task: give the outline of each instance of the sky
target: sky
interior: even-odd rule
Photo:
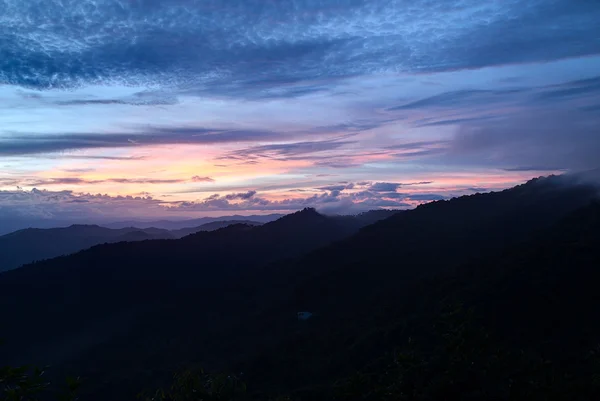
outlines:
[[[537,176],[600,168],[600,3],[596,0],[405,0],[370,1],[362,0],[0,0],[0,226],[18,228],[61,222],[85,222],[287,212],[310,206],[327,213],[353,213],[376,208],[409,208],[428,201],[509,187]]]

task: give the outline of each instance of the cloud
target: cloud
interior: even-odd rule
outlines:
[[[334,158],[329,158],[317,161],[313,164],[318,167],[325,167],[338,169],[342,169],[360,166],[363,162],[350,157],[332,157]]]
[[[563,84],[550,86],[537,95],[538,99],[545,100],[555,100],[591,94],[600,94],[600,77],[595,77],[587,79],[574,81]]]
[[[209,177],[193,176],[191,180],[194,182],[214,182],[215,180],[213,178]]]
[[[590,113],[568,110],[536,110],[516,114],[501,121],[460,126],[447,154],[442,157],[441,162],[453,164],[457,163],[484,166],[492,166],[515,171],[536,170],[534,171],[569,170],[587,170],[599,167],[600,139],[597,128],[600,123],[600,118]]]
[[[391,157],[407,159],[418,157],[433,156],[443,154],[447,151],[449,142],[445,140],[438,140],[434,141],[421,141],[397,144],[386,146],[385,149],[393,152],[388,153]]]
[[[420,127],[436,126],[455,125],[474,122],[489,120],[498,117],[494,116],[481,116],[479,117],[470,117],[450,119],[445,119],[432,121],[422,122],[415,124],[415,126]]]
[[[314,207],[321,212],[341,214],[351,214],[374,209],[383,208],[406,209],[431,200],[447,199],[446,195],[435,193],[401,193],[394,191],[379,192],[370,188],[389,189],[402,185],[397,183],[348,182],[319,188],[322,193],[305,193],[314,191],[307,190],[299,191],[291,190],[285,195],[280,194],[275,200],[255,190],[225,194],[214,194],[195,201],[190,201],[157,199],[146,193],[133,196],[111,196],[104,194],[80,193],[68,190],[54,191],[43,189],[21,190],[0,190],[0,234],[29,226],[44,227],[77,223],[104,223],[124,218],[135,219],[159,218],[172,219],[191,218],[199,215],[234,212],[238,213],[275,211],[282,212],[291,212],[307,207]],[[463,193],[487,190],[484,188],[465,188]],[[404,185],[418,185],[423,183],[414,182]],[[390,186],[383,188],[383,183]]]
[[[126,217],[131,218],[178,218],[194,216],[198,213],[216,212],[275,211],[293,211],[308,207],[315,207],[319,209],[336,210],[351,213],[382,207],[403,208],[413,206],[401,200],[381,194],[365,191],[357,193],[343,193],[339,190],[333,190],[322,193],[300,197],[295,196],[276,200],[269,199],[259,195],[255,190],[224,195],[215,194],[194,202],[186,201],[165,201],[143,194],[139,196],[112,196],[100,194],[79,193],[67,190],[55,191],[35,188],[31,190],[0,190],[0,221],[6,224],[2,231],[30,226],[44,226],[61,223],[86,222],[105,222]]]
[[[55,101],[54,104],[61,106],[112,105],[154,106],[161,105],[173,105],[178,103],[177,97],[172,93],[161,91],[147,91],[137,92],[131,95],[118,98],[96,98],[94,97],[78,98],[66,100]],[[39,99],[44,100],[40,95]]]
[[[350,189],[353,189],[355,185],[354,183],[346,183],[338,185],[332,185],[316,188],[323,191],[342,191]]]
[[[562,0],[533,2],[526,7],[515,1],[481,3],[475,0],[467,0],[458,4],[441,1],[413,2],[409,8],[405,1],[395,0],[384,3],[352,0],[348,2],[297,2],[292,9],[288,4],[258,0],[236,0],[218,4],[193,0],[129,2],[110,0],[99,2],[88,0],[49,0],[37,4],[35,15],[15,0],[5,0],[0,5],[0,34],[4,38],[0,47],[0,83],[42,89],[65,88],[88,84],[117,83],[130,86],[157,84],[190,93],[251,97],[295,97],[326,90],[317,82],[386,71],[420,72],[465,69],[519,62],[545,61],[597,54],[600,12],[594,2]]]
[[[555,166],[519,166],[515,167],[511,167],[503,168],[504,171],[557,171],[564,170],[564,168]]]
[[[6,191],[0,190],[0,231],[4,233],[11,230],[28,227],[45,227],[76,222],[105,221],[126,216],[137,217],[157,215],[165,210],[160,201],[146,196],[111,196],[99,194],[77,193],[70,191],[53,191],[34,189],[27,191],[22,190]]]
[[[45,157],[50,159],[55,158],[65,159],[96,160],[108,160],[131,161],[137,161],[147,159],[143,156],[119,156],[97,155],[81,155],[61,153],[60,156],[45,155]],[[28,153],[29,156],[36,154],[34,153]],[[0,157],[2,154],[0,150]]]
[[[378,182],[371,184],[369,188],[370,191],[377,192],[392,192],[397,190],[402,184],[398,183]]]
[[[420,182],[402,183],[402,186],[413,186],[424,185],[431,184],[434,182],[432,181],[420,181]]]
[[[585,106],[580,108],[580,110],[590,112],[600,112],[600,104],[592,104],[594,105]]]
[[[224,199],[229,200],[237,200],[235,199],[243,200],[247,200],[255,196],[257,192],[254,190],[253,190],[243,193],[239,193],[229,194],[225,196],[224,195]]]
[[[288,160],[295,160],[298,155],[301,159],[305,159],[304,155],[311,155],[312,158],[320,156],[314,156],[315,153],[324,152],[337,149],[351,144],[355,144],[357,141],[340,140],[341,138],[335,138],[326,140],[297,142],[291,143],[262,145],[236,150],[228,153],[218,158],[220,160],[241,160],[246,161],[250,159],[265,158],[269,159],[274,158]]]
[[[203,177],[193,176],[191,180],[181,179],[168,179],[146,178],[116,178],[94,179],[88,179],[76,177],[35,178],[0,178],[0,185],[7,186],[34,187],[40,187],[60,185],[70,185],[93,184],[108,183],[131,184],[170,184],[190,182],[215,182],[209,177]]]
[[[447,197],[443,195],[437,194],[411,194],[413,195],[408,195],[404,198],[410,200],[423,201],[433,201],[446,199]]]
[[[434,146],[442,145],[446,145],[449,141],[441,141],[422,141],[403,143],[387,146],[386,149],[399,150],[418,150],[427,149]]]
[[[386,109],[389,111],[408,110],[428,108],[455,108],[458,106],[466,106],[486,103],[486,104],[506,101],[508,97],[523,93],[523,90],[519,89],[493,90],[474,89],[468,90],[451,91],[393,107]]]
[[[173,144],[212,144],[253,141],[271,139],[277,137],[276,133],[270,131],[252,130],[232,130],[197,127],[149,127],[141,131],[126,133],[79,133],[38,135],[40,134],[21,134],[6,138],[0,138],[0,157],[7,156],[26,155],[70,151],[84,149],[95,149],[125,147],[134,147]],[[82,156],[82,158],[102,158],[112,159],[112,156]]]
[[[91,172],[95,171],[95,168],[87,167],[84,167],[80,168],[73,168],[63,169],[62,171],[70,173],[82,173]]]

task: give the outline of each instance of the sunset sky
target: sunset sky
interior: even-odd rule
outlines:
[[[310,205],[328,213],[353,213],[375,208],[408,208],[427,201],[513,186],[535,176],[597,168],[600,163],[600,8],[595,0],[460,0],[361,1],[217,0],[0,0],[0,223],[15,229],[47,222],[98,222],[128,219],[185,218],[214,215],[290,212]]]

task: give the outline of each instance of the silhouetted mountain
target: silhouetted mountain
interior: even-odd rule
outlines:
[[[19,302],[20,294],[32,294],[33,298],[23,298],[24,304],[13,309],[35,316],[30,323],[47,327],[47,334],[41,338],[33,333],[22,335],[23,326],[10,329],[6,337],[8,341],[28,344],[33,353],[35,343],[44,348],[44,355],[55,355],[56,350],[65,347],[65,341],[73,345],[72,349],[84,348],[101,339],[115,334],[109,327],[124,330],[138,321],[133,317],[154,312],[164,306],[156,303],[159,292],[163,301],[170,302],[167,295],[183,296],[182,289],[212,289],[233,277],[240,271],[278,260],[295,257],[349,235],[357,230],[338,224],[335,220],[321,215],[309,208],[261,226],[233,225],[211,232],[201,232],[176,240],[159,240],[99,245],[72,255],[38,263],[5,273],[0,276],[0,298]],[[119,320],[125,313],[128,317],[128,324]],[[98,323],[106,328],[97,332]],[[69,317],[60,311],[70,310]],[[46,298],[51,301],[38,302]]]
[[[404,212],[401,210],[370,210],[372,211],[363,212],[356,215],[335,215],[330,217],[337,220],[339,224],[340,224],[359,229],[390,217],[398,213]]]
[[[227,220],[223,221],[216,221],[204,224],[200,226],[194,227],[189,227],[170,231],[172,235],[176,238],[181,238],[188,235],[196,233],[200,231],[212,231],[232,225],[239,224],[254,226],[262,225],[263,223],[250,220]]]
[[[18,321],[22,324],[6,327],[4,336],[11,346],[4,357],[10,361],[53,363],[60,372],[77,373],[89,378],[86,399],[122,399],[148,385],[155,386],[183,366],[203,366],[209,369],[243,371],[257,394],[292,393],[305,400],[334,399],[331,389],[350,380],[355,392],[339,400],[381,399],[371,393],[375,378],[388,394],[406,394],[397,382],[387,383],[389,371],[400,377],[418,377],[419,383],[400,384],[444,390],[429,398],[419,394],[418,400],[434,399],[462,388],[463,399],[484,399],[558,399],[572,393],[580,400],[593,376],[588,370],[587,353],[600,335],[600,323],[593,321],[600,302],[596,294],[600,256],[600,205],[592,202],[598,190],[583,184],[567,184],[562,177],[547,177],[497,193],[480,194],[427,204],[393,216],[358,230],[342,219],[323,216],[307,209],[259,227],[236,225],[171,241],[149,241],[101,245],[73,255],[38,263],[0,275],[0,312],[6,321]],[[475,311],[477,325],[491,334],[462,340],[458,352],[434,336],[443,306],[458,300]],[[397,358],[388,358],[391,351],[414,343],[426,351],[409,351],[409,355],[419,355],[410,372],[397,372]],[[548,387],[547,396],[523,397],[549,377],[562,387]],[[311,311],[315,317],[303,323],[296,320],[297,311]],[[472,366],[470,357],[478,353],[477,362],[490,364]],[[510,388],[514,398],[504,398],[504,389]],[[522,359],[534,355],[531,366]],[[351,381],[357,371],[363,372],[356,381]]]
[[[475,308],[487,319],[488,327],[501,338],[521,339],[516,347],[526,347],[540,353],[539,345],[544,343],[560,361],[575,354],[582,358],[600,335],[600,325],[587,323],[600,305],[596,292],[600,254],[599,240],[598,203],[584,208],[597,194],[597,189],[583,185],[565,186],[559,176],[531,181],[500,193],[481,194],[428,204],[367,227],[355,236],[310,254],[284,270],[281,266],[269,268],[261,277],[269,277],[268,286],[279,289],[263,305],[265,315],[255,320],[264,322],[264,326],[254,327],[254,322],[238,330],[245,333],[234,341],[242,341],[252,329],[279,332],[271,344],[254,345],[256,359],[240,364],[238,368],[250,373],[248,379],[264,388],[301,388],[308,383],[325,386],[367,365],[412,336],[426,342],[441,304],[457,299]],[[285,323],[286,317],[300,310],[313,311],[320,321],[299,334],[295,328]],[[543,333],[556,325],[561,322],[556,336]],[[288,370],[279,370],[276,366],[295,366],[294,375]],[[314,393],[307,399],[316,399]]]
[[[74,225],[64,228],[40,229],[27,229],[8,234],[0,237],[0,271],[9,270],[31,262],[69,254],[103,243],[111,243],[125,241],[140,241],[150,239],[176,239],[202,231],[212,231],[232,225],[241,224],[255,226],[262,225],[263,223],[251,220],[217,220],[194,227],[188,227],[170,231],[154,227],[141,228],[135,227],[127,227],[116,229],[110,229],[94,225]],[[356,230],[363,226],[389,216],[395,212],[382,210],[363,213],[356,216],[336,216],[339,225],[344,225],[348,231]],[[280,215],[259,216],[264,221]]]
[[[41,229],[24,229],[0,237],[0,271],[8,270],[33,261],[47,259],[72,253],[98,244],[125,241],[135,241],[151,239],[174,238],[168,231],[154,228],[140,229],[131,227],[115,230],[93,225],[73,225],[63,228]]]
[[[195,219],[181,220],[167,220],[145,221],[137,221],[135,220],[109,223],[102,225],[105,227],[119,229],[117,228],[133,227],[144,228],[155,227],[170,230],[176,230],[201,226],[210,223],[221,221],[252,221],[258,223],[268,223],[282,217],[282,214],[271,214],[267,215],[254,215],[246,216],[238,215],[214,217],[204,217]]]

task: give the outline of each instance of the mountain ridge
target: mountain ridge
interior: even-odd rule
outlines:
[[[350,230],[345,219],[322,216],[312,210],[301,211],[278,221],[255,227],[237,224],[211,232],[200,232],[175,241],[164,240],[103,245],[69,256],[0,274],[0,305],[10,298],[13,309],[0,310],[8,320],[24,315],[46,330],[43,339],[35,335],[34,326],[9,328],[6,337],[16,346],[10,360],[34,358],[59,365],[59,371],[99,376],[86,394],[93,399],[114,399],[115,394],[132,394],[149,381],[159,383],[182,365],[246,372],[247,379],[263,392],[302,391],[306,400],[332,399],[324,389],[369,365],[412,335],[428,346],[430,329],[441,304],[455,298],[508,322],[519,307],[518,297],[532,306],[520,321],[523,327],[506,327],[506,338],[524,339],[520,344],[535,352],[543,350],[521,332],[533,333],[549,324],[552,310],[534,298],[539,294],[545,300],[565,279],[568,269],[564,259],[575,252],[573,246],[583,246],[587,251],[573,261],[580,277],[572,283],[590,281],[568,306],[585,310],[588,317],[595,309],[593,264],[600,260],[598,219],[597,188],[583,184],[565,185],[562,179],[551,178],[529,182],[508,190],[441,201],[396,214],[372,224]],[[555,249],[549,263],[558,273],[539,287],[533,286],[544,267],[544,249]],[[589,330],[575,332],[574,342],[584,344],[600,332],[594,323]],[[299,327],[296,317],[298,311],[311,311],[317,316]],[[576,347],[556,351],[557,335],[550,348],[557,358],[567,357]],[[530,276],[523,276],[513,265],[525,270],[536,264]],[[499,334],[502,330],[481,318],[486,327]],[[567,294],[578,285],[565,284],[563,294]],[[570,316],[569,324],[584,324],[575,316]],[[25,300],[18,294],[31,293],[36,298]],[[528,326],[531,313],[540,317]],[[130,364],[114,371],[123,359]],[[84,336],[81,331],[89,330],[93,339]],[[532,248],[531,256],[521,252]],[[563,315],[568,308],[556,308]]]

